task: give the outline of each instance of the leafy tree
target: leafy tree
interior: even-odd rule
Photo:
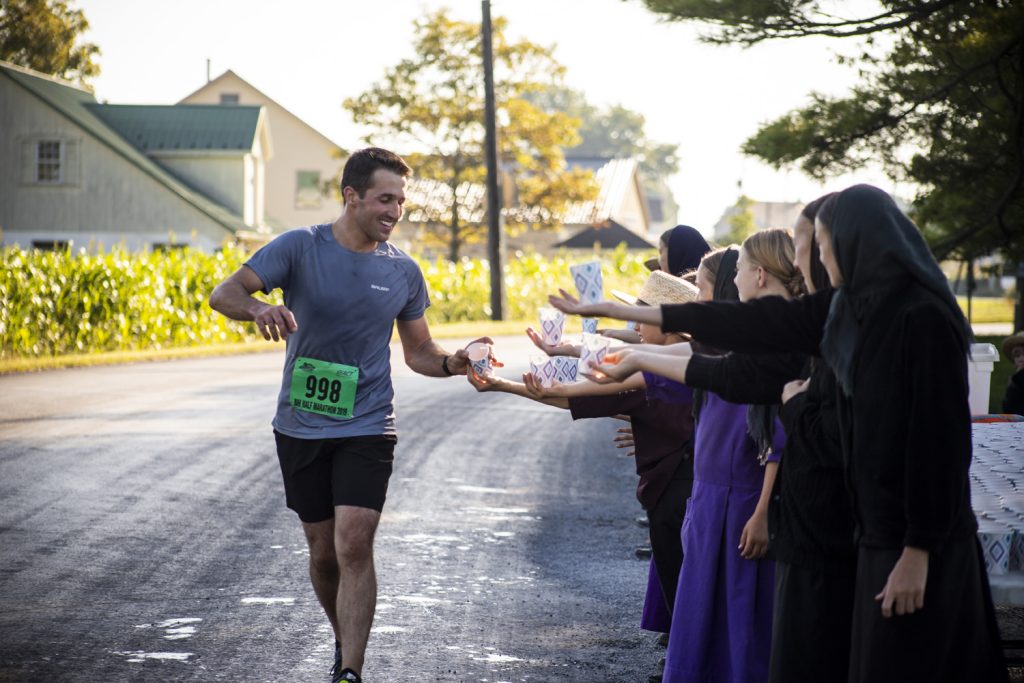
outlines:
[[[812,93],[806,105],[762,126],[743,146],[744,151],[778,167],[797,166],[818,180],[861,168],[867,161],[880,162],[890,177],[917,187],[913,213],[938,257],[966,259],[997,251],[1012,261],[1024,261],[1024,3],[1018,0],[884,0],[874,14],[841,19],[832,12],[836,5],[818,0],[643,0],[648,7],[676,19],[701,21],[714,27],[704,38],[710,42],[752,44],[768,39],[810,36],[863,37],[861,54],[842,58],[858,67],[862,81],[844,98]],[[1024,325],[1024,312],[1018,298],[1017,329]],[[1018,297],[1024,289],[1024,270],[1018,270]]]
[[[0,59],[44,73],[85,84],[100,73],[100,67],[92,60],[100,54],[99,47],[90,43],[77,43],[79,36],[89,28],[82,10],[72,10],[66,0],[0,0]]]
[[[466,216],[480,201],[473,197],[472,184],[480,184],[486,179],[482,42],[480,24],[452,20],[444,8],[415,22],[414,56],[389,69],[377,85],[344,103],[356,122],[370,127],[374,132],[367,141],[381,134],[421,151],[406,155],[417,177],[439,181],[450,189],[446,208],[417,207],[432,213],[430,224],[447,226],[431,235],[435,243],[446,245],[450,260],[457,260],[462,245],[483,239],[487,232],[481,216]],[[558,216],[573,202],[596,198],[597,188],[592,172],[565,168],[562,147],[578,143],[578,120],[561,112],[547,112],[530,103],[525,96],[558,83],[565,69],[554,60],[550,49],[526,41],[510,42],[505,38],[506,18],[493,18],[492,27],[500,166],[511,179],[522,211],[509,212],[506,219],[509,232],[558,226]]]
[[[727,220],[731,230],[723,239],[723,244],[742,244],[745,240],[756,232],[756,225],[752,210],[753,200],[742,194],[730,210]]]
[[[589,103],[582,92],[565,87],[556,87],[530,96],[530,101],[548,111],[561,111],[580,120],[579,134],[581,139],[579,144],[566,151],[569,155],[620,158],[637,158],[645,190],[671,198],[671,192],[667,187],[666,179],[679,171],[678,145],[657,142],[649,139],[644,129],[646,124],[644,116],[617,104],[601,109]],[[666,207],[666,213],[675,214],[678,208],[673,201],[671,206]]]

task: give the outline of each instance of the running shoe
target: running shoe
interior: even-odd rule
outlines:
[[[338,676],[332,679],[332,683],[362,683],[361,677],[351,669],[346,668],[339,673]]]
[[[330,671],[330,674],[332,678],[332,682],[339,679],[342,671],[342,656],[340,643],[336,640],[335,643],[335,658],[334,663]]]

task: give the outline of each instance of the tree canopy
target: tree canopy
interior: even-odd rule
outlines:
[[[405,154],[417,177],[438,181],[450,188],[449,205],[431,217],[430,224],[447,226],[431,234],[436,243],[447,245],[449,258],[456,260],[463,244],[480,240],[487,234],[484,222],[467,220],[468,184],[480,184],[486,179],[482,50],[481,25],[453,20],[443,8],[415,22],[413,46],[415,56],[390,67],[378,83],[362,94],[344,101],[355,122],[371,127],[367,141],[383,136],[415,151]],[[579,120],[559,111],[547,111],[529,102],[528,95],[558,85],[565,69],[554,60],[551,49],[525,41],[511,42],[506,39],[507,19],[496,17],[491,21],[500,166],[514,185],[519,205],[531,211],[511,213],[507,219],[510,231],[558,225],[558,217],[571,203],[596,198],[597,188],[592,172],[565,168],[563,147],[577,145]]]
[[[768,39],[810,36],[861,37],[856,55],[840,57],[860,70],[861,82],[844,98],[811,93],[808,104],[763,125],[743,146],[744,151],[778,167],[796,166],[818,180],[861,168],[869,162],[880,163],[890,177],[916,187],[913,212],[938,257],[968,257],[999,251],[1013,260],[1024,260],[1024,9],[1020,0],[884,0],[877,9],[858,16],[837,16],[843,6],[817,0],[643,0],[648,7],[673,19],[700,21],[712,29],[702,37],[709,42],[750,45]]]
[[[549,111],[560,111],[580,120],[580,143],[565,150],[567,155],[582,157],[633,158],[638,162],[645,191],[665,198],[670,203],[664,207],[665,215],[675,215],[679,209],[667,184],[667,179],[679,171],[678,145],[654,141],[648,137],[645,129],[646,121],[643,115],[618,104],[598,108],[590,103],[582,92],[566,87],[555,87],[529,96],[530,102]]]
[[[99,74],[100,68],[94,60],[101,52],[95,44],[78,42],[81,35],[89,27],[82,10],[72,10],[66,0],[0,0],[0,59],[44,73],[84,84]]]

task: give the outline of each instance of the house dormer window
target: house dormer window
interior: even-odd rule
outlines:
[[[61,140],[39,140],[36,144],[36,182],[58,184],[62,183],[64,178],[64,166],[65,150]]]
[[[239,93],[220,93],[220,105],[239,105]]]
[[[53,188],[76,188],[80,186],[80,148],[81,140],[57,132],[26,136],[18,139],[20,184],[27,186],[49,186]]]

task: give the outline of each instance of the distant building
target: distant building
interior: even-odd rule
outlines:
[[[344,162],[341,147],[264,93],[229,69],[180,101],[180,104],[211,104],[229,107],[252,105],[264,107],[269,123],[274,133],[275,155],[266,165],[266,214],[270,223],[278,230],[333,221],[340,211],[340,204],[324,196],[322,190],[324,183],[340,172]]]
[[[567,165],[594,170],[599,189],[597,199],[571,204],[561,216],[554,217],[561,227],[549,230],[528,230],[505,239],[508,251],[529,248],[542,252],[560,248],[592,248],[596,245],[611,248],[625,241],[629,248],[644,249],[656,248],[647,238],[650,223],[647,204],[636,161],[632,159],[567,159]],[[453,191],[440,181],[421,179],[414,176],[406,186],[407,212],[397,238],[403,247],[422,244],[424,231],[442,231],[449,217]],[[456,191],[461,199],[460,220],[470,223],[486,222],[486,193],[484,185],[466,183]],[[534,209],[516,204],[515,192],[505,191],[502,212],[506,218],[526,222],[538,219]],[[482,244],[469,244],[461,252],[467,255],[479,255],[485,252]],[[506,173],[505,186],[512,184]]]
[[[77,85],[0,61],[0,177],[0,226],[3,243],[46,248],[74,243],[80,246],[125,244],[130,249],[162,247],[174,244],[213,249],[241,234],[270,232],[264,218],[264,166],[273,156],[269,126],[263,106],[224,107],[199,105],[145,106],[100,104],[91,93]]]
[[[752,201],[749,207],[756,230],[762,230],[768,228],[784,228],[791,229],[804,206],[805,202],[768,202]],[[732,228],[729,220],[738,213],[739,209],[735,206],[728,207],[714,227],[712,240],[721,241],[729,234]]]

